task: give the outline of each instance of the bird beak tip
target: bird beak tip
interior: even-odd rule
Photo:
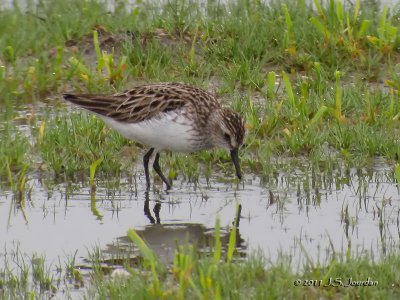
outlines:
[[[236,170],[236,174],[238,178],[238,179],[242,179],[242,175],[241,173],[239,160],[238,153],[238,149],[234,149],[232,150],[231,151],[231,158]]]

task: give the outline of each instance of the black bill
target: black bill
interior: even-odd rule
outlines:
[[[236,174],[239,179],[243,178],[241,173],[239,160],[238,153],[238,149],[234,149],[230,151],[232,161],[234,165],[236,170]]]

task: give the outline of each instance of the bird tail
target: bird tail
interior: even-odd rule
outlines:
[[[79,94],[65,93],[63,96],[65,100],[74,104],[89,111],[102,115],[107,115],[117,103],[114,102],[113,99],[108,96],[102,95],[83,94]]]
[[[67,101],[72,102],[76,101],[78,97],[76,96],[78,95],[68,93],[64,93],[66,94],[63,94],[63,98]]]

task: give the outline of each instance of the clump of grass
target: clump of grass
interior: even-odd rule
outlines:
[[[46,268],[45,263],[45,258],[43,257],[36,256],[34,255],[31,260],[33,283],[38,285],[40,289],[39,293],[42,293],[51,289],[53,281],[53,277],[50,274],[50,267]]]
[[[33,255],[31,257],[27,257],[21,253],[20,249],[18,248],[11,253],[6,253],[4,257],[4,265],[0,269],[0,297],[3,299],[32,299],[44,297],[51,297],[57,293],[57,289],[55,279],[51,273],[51,266],[46,263],[44,257]],[[8,261],[9,257],[13,257],[12,261]],[[10,256],[6,254],[11,254]]]
[[[32,148],[27,137],[25,137],[16,127],[14,131],[8,127],[6,129],[0,132],[0,176],[2,177],[6,176],[9,182],[13,181],[13,175],[21,171],[22,169],[30,167],[30,164],[28,158],[29,149]]]
[[[124,79],[127,66],[127,56],[122,56],[117,63],[117,59],[114,52],[114,47],[111,53],[100,49],[99,35],[97,30],[93,30],[93,45],[96,58],[96,72],[92,72],[91,67],[85,64],[85,62],[75,56],[71,56],[68,61],[72,70],[71,75],[78,77],[78,80],[85,84],[88,89],[90,90],[103,85],[107,82],[112,86],[118,87],[119,83]]]
[[[90,115],[84,114],[71,114],[70,118],[60,117],[56,117],[48,121],[46,126],[46,130],[43,135],[42,141],[38,146],[44,163],[57,173],[62,173],[71,174],[77,171],[85,170],[89,170],[91,164],[97,161],[101,161],[100,170],[117,173],[120,171],[121,161],[118,154],[122,147],[129,142],[117,133],[108,129],[101,121]]]

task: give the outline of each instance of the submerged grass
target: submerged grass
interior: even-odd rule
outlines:
[[[245,259],[234,256],[232,263],[225,260],[226,251],[221,256],[201,254],[191,245],[179,246],[172,266],[158,261],[152,251],[139,236],[134,241],[141,244],[140,250],[145,260],[136,268],[130,268],[128,260],[125,266],[129,273],[116,272],[114,276],[110,276],[110,270],[103,267],[101,259],[95,259],[101,257],[101,253],[93,254],[94,261],[89,281],[86,271],[84,276],[75,265],[57,266],[57,276],[51,272],[51,266],[45,263],[44,257],[25,257],[20,253],[13,258],[19,261],[13,268],[9,262],[0,271],[0,298],[5,299],[47,299],[53,297],[67,297],[79,289],[86,299],[210,299],[283,299],[313,298],[334,299],[340,298],[397,299],[400,295],[400,256],[395,254],[390,255],[380,262],[374,262],[367,256],[349,257],[343,260],[333,258],[329,263],[322,265],[306,265],[296,272],[287,258],[282,258],[275,262],[270,262],[259,252]],[[221,253],[218,249],[216,243],[213,253]],[[135,234],[131,230],[130,237]]]
[[[88,298],[113,299],[135,299],[139,298],[156,299],[239,299],[247,298],[254,299],[276,299],[321,298],[325,299],[354,298],[393,299],[400,296],[399,274],[400,259],[396,255],[386,257],[384,261],[375,264],[367,257],[351,257],[351,255],[338,259],[333,257],[329,263],[322,265],[310,261],[300,270],[295,272],[287,259],[283,258],[275,263],[267,262],[263,254],[257,254],[245,259],[240,259],[237,255],[233,256],[236,239],[236,220],[232,227],[228,245],[226,250],[222,251],[219,232],[220,226],[217,218],[215,230],[215,244],[210,253],[214,255],[200,254],[192,245],[178,246],[172,266],[160,263],[152,251],[134,230],[130,229],[128,235],[137,246],[144,259],[142,264],[138,268],[134,269],[128,267],[129,273],[116,272],[113,276],[107,276],[98,265],[99,261],[94,261],[95,270],[94,285],[88,292]]]
[[[46,264],[44,256],[33,255],[30,257],[23,255],[20,249],[16,248],[9,256],[5,255],[3,260],[5,260],[0,269],[0,299],[44,299],[57,291],[57,286],[56,278],[52,275],[51,266]],[[7,260],[11,257],[12,261]]]
[[[80,269],[75,262],[76,253],[67,259],[65,265],[58,264],[56,273],[52,271],[52,266],[46,263],[45,257],[36,255],[28,257],[18,248],[9,253],[5,248],[4,262],[0,268],[0,298],[5,299],[46,299],[54,297],[69,298],[78,291],[86,299],[241,299],[289,299],[308,298],[336,299],[340,298],[397,299],[400,295],[400,255],[393,253],[376,262],[367,254],[351,256],[350,252],[344,254],[332,252],[326,262],[315,261],[304,252],[306,259],[301,266],[295,266],[285,254],[273,262],[268,260],[262,252],[256,252],[245,258],[236,250],[238,216],[230,227],[229,242],[222,243],[220,222],[218,216],[215,225],[214,244],[205,250],[199,251],[192,244],[178,245],[172,263],[160,262],[157,256],[135,230],[129,229],[128,236],[136,247],[128,257],[136,256],[134,268],[131,259],[118,260],[119,267],[106,267],[102,252],[98,249],[89,254],[92,262],[91,270]],[[235,215],[240,216],[240,204]],[[346,207],[342,216],[346,218]]]

